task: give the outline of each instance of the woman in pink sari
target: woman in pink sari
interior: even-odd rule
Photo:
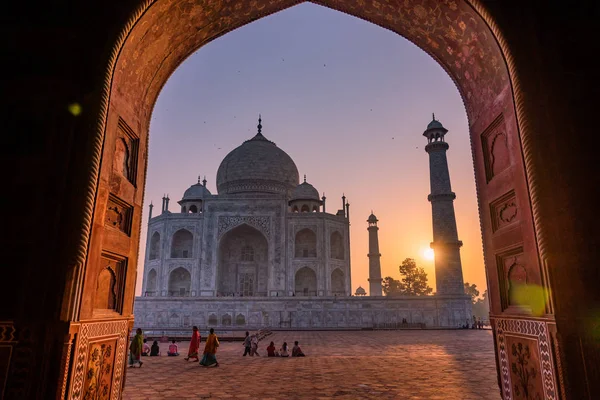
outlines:
[[[195,358],[195,361],[199,361],[199,350],[201,339],[201,337],[197,326],[193,326],[193,331],[190,343],[187,357],[184,359],[187,361],[191,358]]]

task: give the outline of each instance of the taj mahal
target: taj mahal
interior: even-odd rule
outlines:
[[[344,195],[333,207],[304,177],[301,183],[297,166],[290,156],[263,135],[260,117],[256,135],[233,150],[222,160],[216,175],[217,194],[212,194],[206,187],[206,178],[189,187],[178,202],[179,212],[170,212],[168,196],[163,197],[160,213],[154,215],[151,203],[143,277],[142,295],[135,300],[135,325],[146,330],[186,329],[193,325],[223,329],[358,329],[396,326],[402,322],[427,328],[460,326],[471,317],[471,298],[464,294],[460,248],[462,244],[458,238],[446,153],[449,147],[445,140],[446,129],[434,117],[423,134],[428,142],[426,148],[430,161],[431,193],[428,198],[432,205],[436,282],[437,292],[431,296],[383,296],[378,235],[377,218],[372,212],[365,223],[369,233],[369,294],[360,286],[353,295],[351,287],[350,234],[350,204]]]

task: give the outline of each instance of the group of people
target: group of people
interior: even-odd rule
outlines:
[[[258,352],[258,343],[260,340],[257,334],[250,335],[248,331],[246,331],[246,335],[243,344],[245,349],[243,355],[244,356],[248,355],[251,356],[261,356]],[[287,342],[284,342],[278,352],[273,341],[271,341],[269,346],[266,349],[268,357],[289,357],[290,355],[288,348]],[[292,348],[291,357],[304,357],[305,355],[302,351],[299,345],[299,341],[295,341],[294,347]]]
[[[465,324],[460,327],[463,329],[484,329],[484,321],[474,315],[473,314],[472,320],[472,324],[468,319]]]
[[[199,358],[199,352],[201,337],[197,326],[194,325],[187,358],[186,356],[185,360],[195,359],[200,365],[207,366],[215,365],[215,368],[219,366],[216,357],[217,348],[219,347],[219,341],[212,327],[207,338],[202,359]],[[147,340],[143,338],[143,334],[142,330],[138,328],[129,348],[130,352],[129,357],[129,367],[133,367],[137,363],[141,368],[143,364],[141,360],[141,356],[160,356],[160,349],[156,340],[151,347],[147,345]],[[168,356],[179,356],[178,346],[175,340],[172,340],[167,353]]]
[[[219,342],[213,328],[211,328],[204,348],[202,360],[199,352],[201,340],[201,336],[197,326],[193,326],[187,357],[184,357],[185,361],[192,359],[203,366],[219,366],[216,357],[217,348],[219,347]],[[138,328],[129,348],[130,352],[129,357],[129,367],[134,367],[136,363],[141,367],[143,363],[140,358],[143,356],[161,356],[160,348],[157,341],[153,342],[152,346],[148,346],[147,339],[143,339],[143,334],[142,330]],[[258,352],[258,344],[260,340],[257,334],[250,335],[247,331],[243,344],[245,348],[243,355],[260,356]],[[289,357],[290,353],[287,342],[283,342],[281,348],[277,351],[274,343],[272,340],[266,349],[268,357]],[[167,356],[179,356],[179,350],[176,341],[172,340],[167,352]],[[303,357],[305,356],[300,347],[298,341],[295,341],[291,353],[291,357]]]

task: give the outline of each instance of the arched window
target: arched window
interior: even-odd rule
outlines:
[[[186,206],[182,206],[181,212],[184,213],[186,213]]]
[[[241,261],[244,261],[249,262],[254,261],[254,248],[251,246],[244,246],[241,251]]]
[[[149,295],[151,295],[156,291],[157,283],[157,273],[155,269],[151,269],[148,274],[146,284],[146,292],[151,294]]]
[[[245,317],[243,314],[238,314],[236,318],[236,325],[244,325],[246,324]]]
[[[179,267],[172,271],[169,276],[169,282],[168,287],[170,296],[189,296],[191,285],[191,276],[189,272],[185,268]]]
[[[227,314],[222,315],[221,324],[223,326],[228,326],[232,325],[232,319],[231,315]]]
[[[217,325],[218,323],[218,319],[216,314],[210,314],[208,320],[208,324],[213,327]]]
[[[303,206],[302,204],[301,211],[302,213],[306,213],[310,212],[310,209],[308,205],[304,204]]]
[[[344,258],[344,247],[343,238],[341,234],[337,231],[336,231],[331,234],[330,241],[330,248],[331,258],[343,260]]]
[[[296,296],[317,296],[317,280],[315,272],[311,268],[303,267],[296,272],[295,279],[295,292]]]
[[[314,207],[313,205],[313,209],[312,212],[317,212],[319,211],[319,207],[315,205]]]
[[[154,233],[151,238],[150,245],[149,260],[159,259],[160,255],[160,235],[158,232],[154,232]]]
[[[198,213],[198,209],[196,205],[191,205],[189,208],[189,213]]]
[[[292,210],[292,212],[297,213],[299,212],[298,206],[294,206]]]
[[[345,295],[345,283],[344,274],[338,267],[331,273],[331,290],[333,295]]]
[[[315,232],[310,229],[306,228],[301,230],[296,234],[295,241],[295,258],[317,257],[317,250],[316,246],[317,240]]]
[[[185,229],[179,229],[173,236],[171,248],[171,258],[192,258],[193,256],[192,252],[193,246],[193,237],[192,233]]]

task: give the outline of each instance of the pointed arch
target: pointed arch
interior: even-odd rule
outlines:
[[[161,246],[160,235],[158,232],[154,232],[151,238],[150,243],[149,260],[152,260],[160,258],[160,248]]]
[[[175,232],[172,238],[171,247],[171,258],[193,258],[193,234],[188,230],[183,228]]]
[[[314,270],[308,267],[303,267],[298,270],[295,275],[295,292],[296,296],[317,296],[317,278],[316,274]]]
[[[146,283],[146,292],[147,296],[148,294],[153,295],[157,288],[157,273],[156,271],[153,267],[148,273]]]
[[[342,260],[345,259],[345,248],[342,236],[339,231],[334,231],[330,237],[330,258]]]
[[[345,287],[345,273],[339,268],[335,268],[331,275],[331,291],[333,295],[341,296],[346,294]]]
[[[295,258],[300,258],[317,257],[317,235],[313,230],[309,228],[305,228],[297,232],[295,238],[295,252],[294,254]]]
[[[178,267],[172,271],[169,275],[169,280],[168,287],[170,296],[189,296],[191,287],[191,276],[190,272],[186,269],[182,267]]]

